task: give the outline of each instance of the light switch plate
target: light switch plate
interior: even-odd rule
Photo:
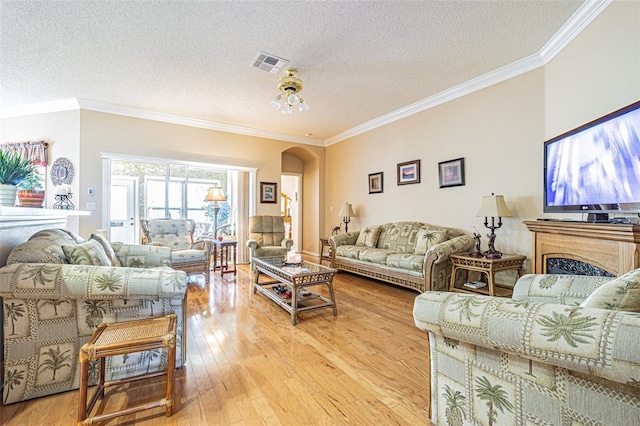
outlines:
[[[95,211],[96,209],[96,203],[88,202],[86,204],[86,210],[91,211]]]

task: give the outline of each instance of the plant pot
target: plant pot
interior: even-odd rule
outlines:
[[[17,192],[18,200],[20,201],[20,205],[24,207],[42,207],[45,199],[45,190],[18,190]]]
[[[0,206],[9,206],[13,207],[16,203],[16,198],[17,186],[15,185],[4,184],[0,184]]]

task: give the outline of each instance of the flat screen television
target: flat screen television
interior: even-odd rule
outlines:
[[[589,213],[587,221],[608,221],[610,213],[627,214],[640,213],[640,101],[634,103],[544,142],[544,213]]]

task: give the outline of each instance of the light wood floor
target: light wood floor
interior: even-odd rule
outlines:
[[[334,317],[330,308],[301,315],[297,326],[291,326],[288,314],[264,296],[251,292],[249,267],[242,265],[235,279],[232,273],[221,280],[218,273],[207,286],[190,285],[188,293],[188,361],[176,374],[176,404],[173,417],[165,418],[163,409],[157,408],[118,418],[105,424],[152,425],[310,425],[326,424],[389,425],[429,425],[429,363],[427,334],[415,328],[412,316],[413,301],[417,292],[344,273],[338,273],[334,279],[338,316]],[[0,407],[0,425],[70,425],[76,422],[77,391],[65,393]],[[106,409],[138,403],[164,393],[163,378],[158,378],[121,387],[107,393]]]

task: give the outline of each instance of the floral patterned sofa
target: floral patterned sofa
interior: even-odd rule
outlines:
[[[330,237],[329,242],[331,249],[331,266],[336,269],[350,272],[410,288],[422,292],[433,290],[446,290],[449,286],[451,271],[451,263],[448,256],[453,253],[469,251],[475,242],[472,237],[452,228],[443,227],[417,222],[396,222],[366,227],[359,231],[351,232]]]
[[[101,322],[115,322],[174,313],[178,314],[177,347],[177,365],[181,366],[184,360],[185,302],[187,277],[185,272],[170,269],[171,253],[170,248],[111,243],[99,235],[92,235],[88,242],[71,232],[59,228],[37,232],[26,242],[14,248],[7,259],[7,265],[0,269],[0,292],[3,321],[2,355],[4,362],[4,386],[2,405],[79,388],[78,350],[89,338]],[[107,360],[107,380],[158,370],[166,366],[167,352],[158,350],[113,357]],[[97,362],[90,369],[90,382],[96,382]]]
[[[640,269],[616,278],[557,275],[525,275],[516,282],[512,299],[428,291],[416,298],[413,313],[416,325],[429,333],[431,372],[431,418],[435,425],[640,425],[640,307]]]

